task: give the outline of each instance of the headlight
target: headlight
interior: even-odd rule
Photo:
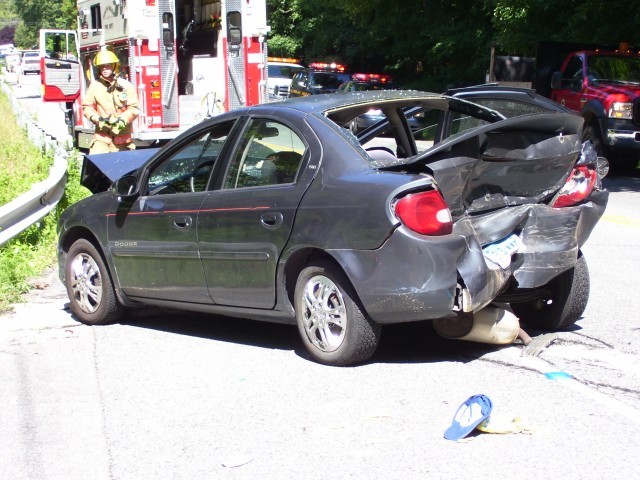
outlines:
[[[632,103],[622,102],[616,102],[611,105],[609,112],[609,117],[619,119],[632,119]]]

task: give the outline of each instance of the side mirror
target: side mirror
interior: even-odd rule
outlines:
[[[174,38],[173,13],[162,13],[162,37],[163,45],[168,49],[173,49],[174,45]]]
[[[240,46],[242,45],[242,17],[240,12],[236,11],[232,11],[227,14],[227,39],[229,47],[229,51],[235,56],[239,55]]]
[[[551,78],[551,88],[555,90],[558,89],[562,89],[562,72],[558,71],[557,71],[555,72],[554,72]]]
[[[130,197],[136,196],[139,190],[138,185],[138,180],[135,176],[131,175],[126,175],[118,179],[115,183],[115,190],[118,195],[125,198]]]

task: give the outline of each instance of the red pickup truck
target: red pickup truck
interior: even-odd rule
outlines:
[[[636,163],[640,158],[640,54],[631,51],[624,43],[618,50],[583,50],[570,53],[564,61],[560,70],[553,73],[551,79],[551,99],[582,115],[585,119],[584,137],[592,140],[600,154],[606,157],[613,163]]]
[[[636,166],[640,158],[640,51],[623,43],[616,47],[562,42],[540,42],[537,47],[536,57],[496,57],[492,54],[491,79],[505,85],[528,86],[535,89],[537,93],[549,98],[584,117],[585,121],[583,133],[584,138],[592,140],[599,155],[607,158],[613,166]]]

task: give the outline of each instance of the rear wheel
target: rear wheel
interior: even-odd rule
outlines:
[[[533,300],[520,303],[512,303],[511,307],[514,313],[524,322],[535,328],[541,328],[547,330],[560,330],[574,324],[581,316],[586,308],[588,300],[590,287],[589,273],[586,260],[580,251],[575,267],[554,278],[547,286],[550,293]]]
[[[70,301],[70,306],[73,312],[81,322],[92,325],[113,323],[117,321],[125,308],[117,300],[109,272],[101,256],[92,243],[84,239],[79,239],[71,247],[66,258],[65,271],[65,283]]]
[[[296,284],[294,303],[298,328],[304,344],[311,355],[318,361],[327,365],[344,366],[364,362],[372,356],[379,344],[381,333],[381,326],[369,318],[357,304],[356,296],[349,282],[340,270],[328,262],[321,262],[306,268],[300,273]]]

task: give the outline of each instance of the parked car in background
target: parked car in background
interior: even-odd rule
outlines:
[[[37,51],[23,51],[21,59],[20,72],[23,74],[33,73],[40,74],[41,69],[40,60],[40,53]]]
[[[494,84],[489,84],[448,90],[443,94],[470,101],[497,112],[504,117],[509,118],[526,114],[552,112],[559,112],[570,113],[568,109],[555,102],[538,94],[533,89],[501,86]],[[437,110],[413,109],[405,112],[407,120],[413,131],[419,150],[423,151],[451,136],[467,130],[489,124],[492,120],[476,116],[464,109],[443,111]],[[367,112],[353,121],[349,128],[356,134],[373,125],[377,125],[377,135],[387,134],[389,130],[389,125],[384,114],[380,109]],[[357,126],[355,130],[353,123]]]
[[[563,106],[537,93],[533,89],[501,86],[491,84],[447,90],[444,94],[470,101],[499,112],[507,118],[533,113],[556,112],[570,113],[571,111]],[[438,131],[436,135],[436,141],[440,141],[447,137],[474,127],[485,125],[486,121],[456,112],[447,112],[443,118],[438,121]]]
[[[21,55],[18,51],[13,53],[8,53],[5,57],[5,65],[8,72],[15,73],[20,65],[21,63]]]
[[[393,82],[391,75],[370,73],[357,73],[352,75],[352,79],[344,83],[338,88],[338,93],[346,93],[376,90],[393,90],[398,89]],[[383,117],[382,112],[378,109],[371,109],[371,110],[353,119],[349,127],[354,134],[365,129],[381,120]],[[411,120],[415,128],[419,128],[423,125],[415,125],[417,118]]]
[[[295,59],[274,57],[269,57],[267,65],[268,72],[267,83],[267,93],[269,101],[282,100],[288,98],[292,79],[296,73],[304,71],[304,67],[298,63]]]
[[[343,64],[314,62],[309,65],[309,67],[300,72],[296,73],[291,82],[290,97],[296,97],[313,95],[336,92],[343,83],[349,81],[352,77],[346,72],[346,68]]]
[[[508,304],[522,322],[547,330],[560,330],[579,320],[589,297],[589,272],[581,249],[605,209],[609,193],[600,185],[593,148],[580,140],[583,119],[575,114],[548,112],[507,118],[496,111],[459,98],[421,92],[399,91],[366,91],[354,95],[336,94],[294,99],[227,112],[196,125],[162,148],[85,156],[81,182],[95,194],[65,209],[58,224],[58,272],[67,289],[73,314],[85,324],[116,322],[128,309],[151,305],[297,325],[304,346],[315,361],[338,366],[366,362],[380,343],[383,324],[430,320],[444,336],[496,343],[492,325],[512,333],[511,343],[521,331],[519,321],[505,321],[508,311],[497,305]],[[404,115],[412,111],[456,112],[488,122],[449,137],[421,153]],[[354,136],[347,127],[354,118],[371,109],[381,109],[389,123],[395,151],[376,144],[376,127]]]
[[[355,73],[350,80],[344,83],[338,88],[338,92],[353,92],[373,90],[394,90],[398,88],[394,83],[391,75],[370,73]]]

